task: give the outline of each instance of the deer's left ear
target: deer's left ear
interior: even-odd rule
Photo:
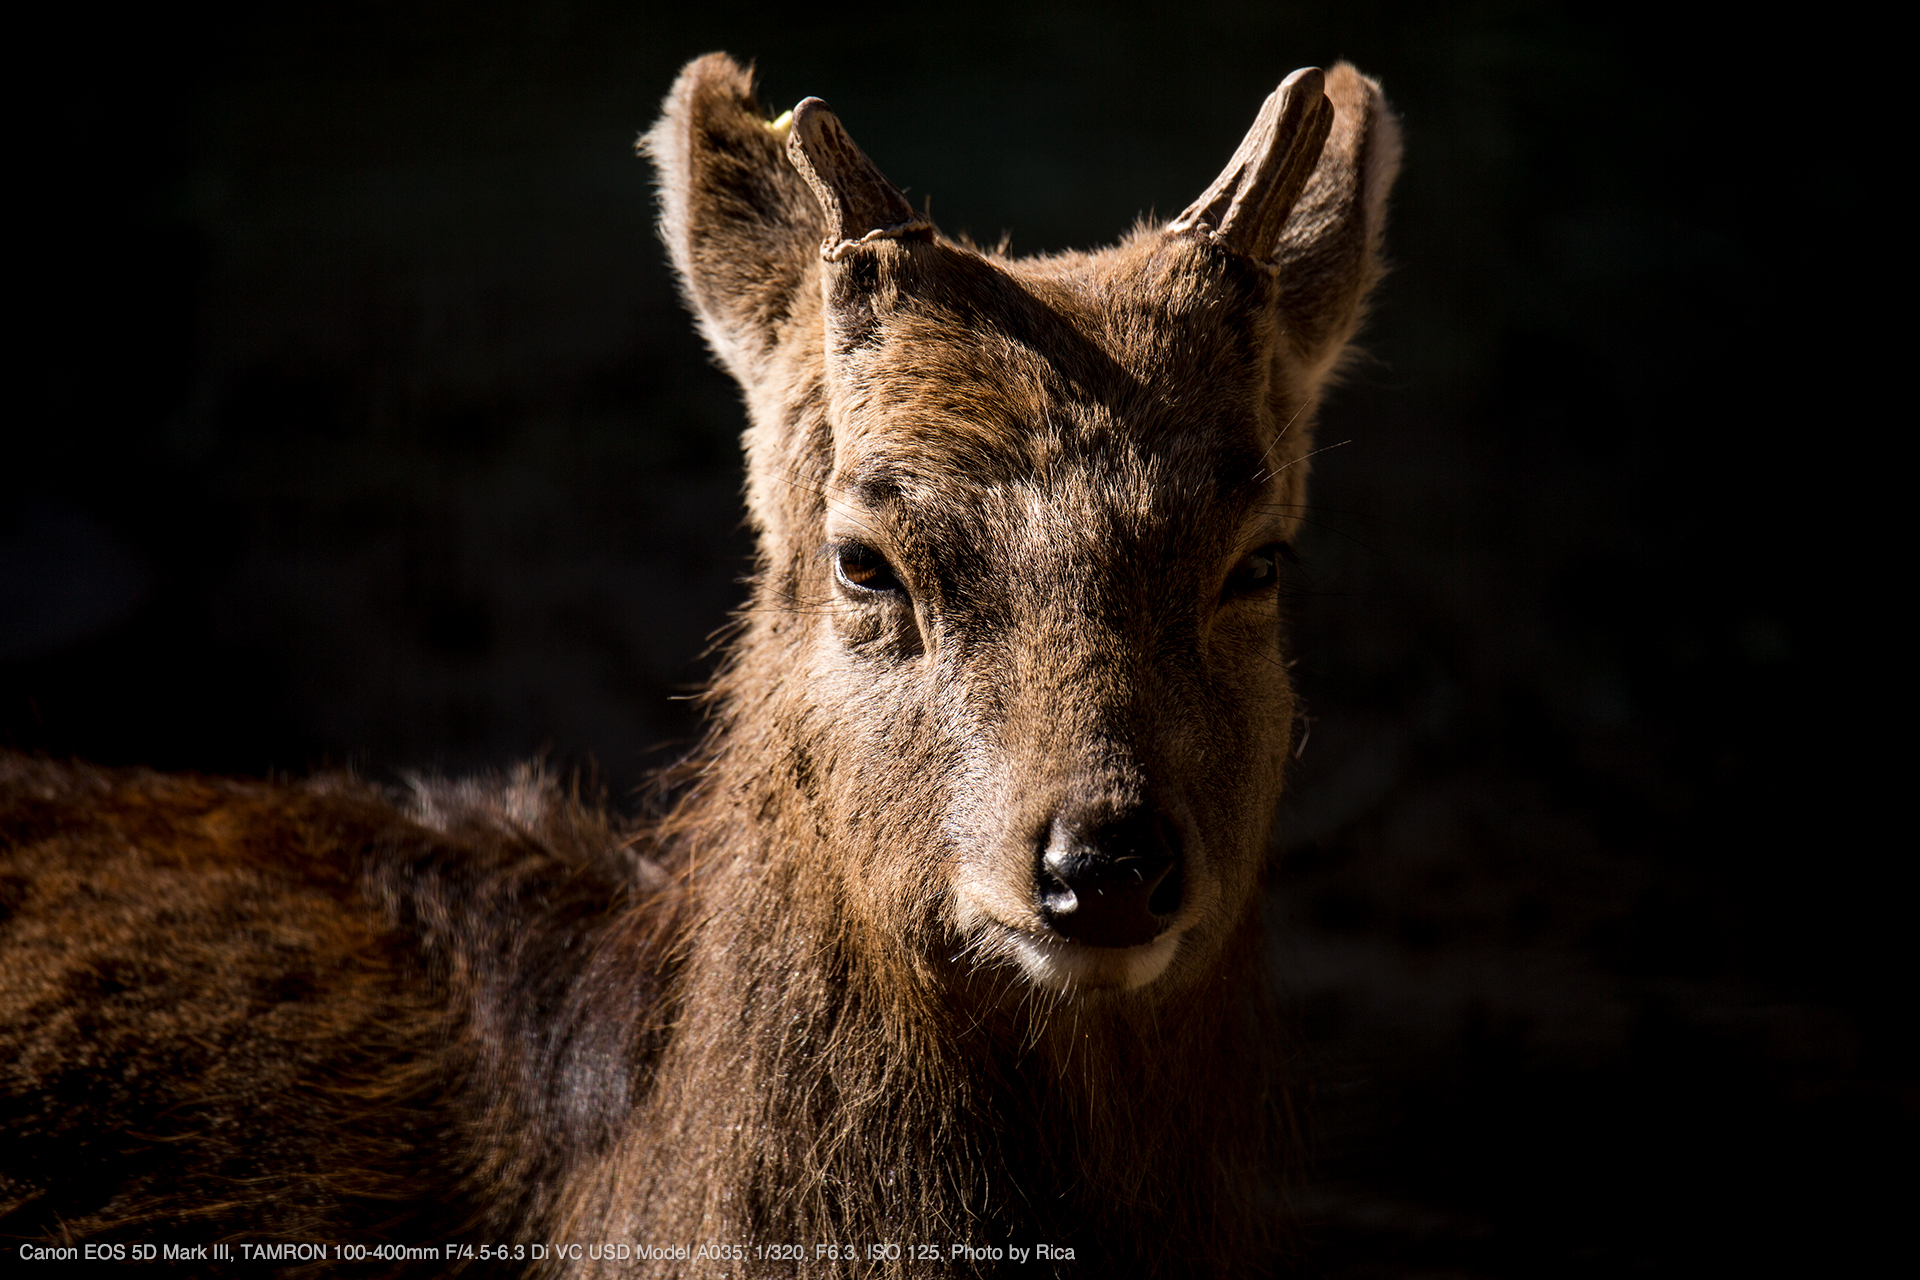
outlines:
[[[656,165],[660,206],[660,232],[702,332],[726,368],[747,388],[754,386],[778,340],[777,325],[792,309],[793,296],[819,255],[824,226],[819,202],[785,154],[789,122],[767,120],[754,94],[751,70],[716,52],[687,64],[664,102],[661,118],[640,141],[640,148]]]
[[[1310,67],[1293,73],[1266,101],[1254,124],[1219,177],[1195,203],[1167,225],[1167,235],[1197,234],[1275,271],[1286,346],[1284,357],[1296,384],[1314,398],[1358,329],[1367,296],[1383,271],[1381,248],[1386,196],[1397,172],[1401,150],[1399,128],[1377,84],[1344,62],[1326,73]]]
[[[1324,90],[1334,112],[1326,143],[1281,232],[1276,251],[1281,308],[1291,349],[1310,385],[1318,387],[1337,366],[1364,317],[1366,300],[1385,270],[1382,252],[1386,199],[1399,170],[1402,148],[1399,124],[1377,82],[1361,74],[1350,64],[1340,63],[1327,73]]]

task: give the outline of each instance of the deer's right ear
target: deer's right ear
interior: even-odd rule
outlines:
[[[640,141],[640,149],[656,165],[660,208],[660,232],[702,333],[730,372],[745,386],[753,386],[777,340],[777,322],[791,311],[791,299],[820,251],[823,220],[818,202],[784,152],[789,122],[767,120],[754,95],[751,70],[716,52],[686,65],[664,102],[661,118]]]

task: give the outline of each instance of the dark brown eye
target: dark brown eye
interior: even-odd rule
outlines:
[[[1291,550],[1285,543],[1272,543],[1257,549],[1244,556],[1229,575],[1222,593],[1223,600],[1255,594],[1271,588],[1277,584],[1280,561],[1289,555]]]
[[[904,588],[887,560],[871,547],[855,542],[843,542],[832,547],[836,576],[842,585],[857,594],[902,593]]]

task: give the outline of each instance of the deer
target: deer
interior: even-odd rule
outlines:
[[[0,1248],[39,1259],[177,1244],[205,1271],[312,1273],[351,1260],[362,1274],[865,1276],[1041,1274],[1237,1275],[1257,1271],[1275,1250],[1288,1112],[1262,952],[1261,895],[1275,810],[1297,729],[1280,575],[1303,523],[1314,422],[1382,273],[1384,204],[1399,162],[1399,128],[1377,85],[1347,64],[1287,76],[1211,186],[1170,222],[1143,222],[1107,249],[1017,258],[945,236],[889,182],[817,97],[770,119],[747,66],[715,53],[686,65],[639,149],[657,167],[660,234],[698,328],[745,398],[746,509],[757,543],[749,595],[705,698],[708,729],[649,818],[628,820],[534,765],[489,778],[244,780],[0,756]]]

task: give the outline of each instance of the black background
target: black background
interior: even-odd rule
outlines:
[[[1838,61],[1839,24],[1778,30],[1660,7],[1517,4],[1037,5],[837,12],[800,6],[403,3],[65,15],[20,44],[13,156],[14,393],[0,443],[0,743],[103,762],[243,773],[491,768],[542,752],[624,796],[692,737],[703,647],[742,593],[737,396],[692,335],[651,230],[649,171],[631,149],[682,62],[717,47],[758,61],[770,105],[826,96],[884,170],[950,230],[1034,252],[1109,241],[1141,213],[1177,211],[1212,178],[1270,88],[1293,66],[1349,58],[1382,79],[1406,123],[1407,159],[1389,228],[1393,261],[1358,368],[1324,413],[1313,520],[1292,602],[1313,729],[1284,812],[1272,920],[1311,1135],[1293,1266],[1302,1275],[1582,1275],[1835,1264],[1900,1207],[1905,1184],[1873,1159],[1912,1144],[1915,1090],[1898,874],[1913,837],[1873,821],[1902,783],[1906,682],[1895,678],[1883,522],[1899,465],[1857,386],[1877,375],[1875,175],[1853,140],[1872,127],[1872,79]]]

